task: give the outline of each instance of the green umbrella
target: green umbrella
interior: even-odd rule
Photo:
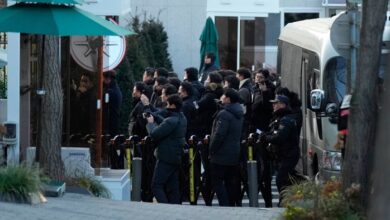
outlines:
[[[217,30],[213,21],[209,16],[204,27],[201,35],[199,39],[201,42],[201,46],[200,53],[201,61],[200,70],[203,68],[204,64],[204,58],[206,54],[206,53],[211,52],[215,54],[216,56],[215,64],[219,69],[220,63],[219,65],[218,46],[218,39],[219,39]]]
[[[21,2],[11,6],[1,9],[0,10],[0,32],[13,32],[33,34],[38,34],[64,36],[69,36],[82,35],[86,36],[117,35],[127,35],[132,34],[132,32],[102,18],[75,7],[75,2],[80,2],[75,0],[63,0],[55,1],[35,0],[40,3],[27,3]],[[43,4],[39,2],[56,2],[54,3]],[[64,5],[66,1],[68,4]]]

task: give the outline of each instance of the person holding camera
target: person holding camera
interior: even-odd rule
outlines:
[[[282,95],[277,95],[274,100],[269,101],[273,104],[273,118],[270,124],[270,131],[261,136],[261,142],[266,143],[265,146],[270,159],[274,160],[278,163],[276,182],[280,197],[279,198],[279,207],[283,199],[281,192],[288,186],[292,184],[289,177],[295,175],[295,167],[297,164],[300,156],[299,141],[297,134],[298,133],[296,121],[291,115],[291,111],[289,105],[289,97]]]
[[[147,131],[157,145],[155,152],[157,160],[152,181],[152,192],[159,203],[163,203],[180,204],[179,176],[179,172],[181,164],[183,149],[186,143],[185,138],[187,125],[187,121],[184,115],[181,111],[182,105],[182,101],[178,94],[168,96],[167,101],[167,106],[168,116],[159,124],[155,123],[154,115],[146,115],[148,124],[146,125]]]

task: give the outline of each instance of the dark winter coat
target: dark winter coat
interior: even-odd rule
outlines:
[[[275,88],[273,84],[271,82],[267,81],[266,82],[267,89],[266,91],[262,91],[258,86],[254,86],[253,88],[254,94],[252,106],[252,122],[254,126],[255,129],[259,129],[264,132],[269,130],[269,126],[270,120],[272,119],[273,115],[273,109],[272,104],[270,100],[274,99],[275,94],[274,93]]]
[[[187,126],[186,139],[188,140],[191,135],[196,135],[196,129],[197,131],[196,124],[196,120],[197,112],[193,102],[195,100],[191,97],[187,97],[183,98],[183,103],[182,110],[187,120]]]
[[[193,88],[193,97],[195,100],[199,100],[202,96],[205,90],[204,86],[198,81],[191,81],[190,83],[192,84]]]
[[[196,102],[198,107],[197,110],[196,126],[198,131],[197,132],[198,137],[204,138],[203,137],[207,134],[211,134],[211,129],[213,121],[214,116],[218,109],[218,105],[217,102],[222,95],[223,93],[223,88],[221,87],[217,87],[214,90],[209,87],[207,87],[205,92],[201,99],[200,100]]]
[[[119,133],[120,121],[120,112],[122,101],[122,93],[116,81],[114,80],[113,79],[109,85],[105,85],[104,90],[104,94],[109,94],[109,102],[104,104],[103,114],[104,120],[103,119],[104,124],[104,128],[105,134],[109,134],[113,136],[118,134]]]
[[[133,105],[134,107],[132,111],[129,116],[130,120],[128,127],[129,136],[130,135],[137,135],[141,138],[147,136],[146,125],[146,119],[143,118],[144,106],[140,100],[141,99],[138,99],[133,101]]]
[[[270,125],[270,131],[266,134],[265,138],[266,142],[278,146],[278,155],[280,159],[287,158],[292,158],[299,157],[299,152],[300,152],[297,126],[296,120],[292,117],[291,113],[292,113],[290,109],[280,109],[274,113],[274,117]]]
[[[179,112],[170,112],[170,115],[162,121],[162,123],[158,125],[155,123],[149,123],[146,125],[148,132],[157,146],[156,153],[157,159],[166,163],[177,165],[181,164],[181,160],[183,152],[183,148],[185,145],[185,136],[187,125],[187,121],[183,113]]]
[[[153,93],[154,80],[153,79],[149,79],[151,80],[148,80],[144,82],[146,86],[145,89],[145,91],[143,92],[148,98],[150,100]]]
[[[223,165],[235,165],[239,164],[241,132],[243,124],[244,117],[244,113],[242,107],[239,103],[234,103],[225,105],[221,111],[217,115],[213,123],[212,133],[210,141],[209,149],[210,155],[210,161],[213,163]]]
[[[214,71],[219,70],[217,66],[213,63],[209,63],[211,64],[205,64],[205,65],[202,72],[201,73],[200,81],[203,85],[206,80],[209,74],[210,73]]]

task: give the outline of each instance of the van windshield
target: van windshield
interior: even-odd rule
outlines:
[[[338,105],[342,100],[345,94],[346,90],[346,71],[347,73],[346,64],[346,59],[342,57],[334,57],[327,63],[325,71],[326,75],[325,76],[325,86],[328,99],[327,101],[330,103],[334,103]]]

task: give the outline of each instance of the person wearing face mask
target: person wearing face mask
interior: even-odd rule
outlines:
[[[147,131],[157,145],[155,153],[157,160],[152,181],[152,192],[159,203],[180,204],[179,173],[182,160],[183,148],[186,144],[185,137],[187,125],[187,119],[181,111],[182,105],[182,101],[178,94],[167,96],[167,106],[166,108],[168,112],[167,116],[159,125],[155,121],[153,115],[147,117],[148,124],[146,125]]]

